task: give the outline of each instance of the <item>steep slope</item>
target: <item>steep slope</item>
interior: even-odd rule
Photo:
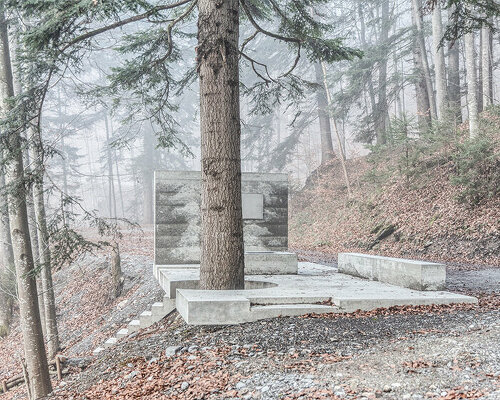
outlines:
[[[390,169],[387,163],[374,163],[368,156],[348,161],[348,168],[353,194],[351,198],[347,198],[346,187],[339,161],[334,161],[316,171],[306,184],[303,190],[292,196],[290,208],[290,247],[297,249],[312,250],[335,254],[339,252],[359,252],[460,263],[500,265],[500,200],[498,196],[486,199],[475,205],[457,201],[464,188],[450,183],[456,167],[452,159],[437,164],[426,159],[427,165],[423,165],[419,174],[409,176]]]

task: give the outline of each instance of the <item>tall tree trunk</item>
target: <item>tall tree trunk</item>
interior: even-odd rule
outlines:
[[[387,89],[387,68],[388,62],[387,58],[388,54],[388,41],[390,24],[389,7],[389,0],[383,0],[381,10],[381,24],[380,42],[384,48],[383,52],[382,59],[379,63],[379,80],[378,95],[377,118],[377,127],[376,131],[377,137],[377,144],[382,144],[386,143],[386,128],[387,130],[386,122],[388,118]]]
[[[452,111],[453,112],[458,123],[462,123],[461,102],[460,70],[460,62],[459,41],[457,40],[450,44],[448,55],[448,92],[449,104]],[[455,8],[451,7],[448,14],[450,20]]]
[[[41,280],[45,313],[46,337],[48,357],[53,360],[59,350],[59,338],[57,324],[56,309],[52,275],[52,267],[50,246],[44,197],[44,174],[45,170],[41,136],[37,128],[29,129],[30,137],[30,154],[36,175],[36,180],[33,186],[34,209],[35,210],[41,272]]]
[[[202,183],[201,218],[202,232],[201,249],[200,288],[205,289],[244,289],[244,254],[241,189],[240,116],[238,49],[239,29],[239,0],[227,0],[223,2],[216,2],[212,0],[198,0],[198,46],[197,59],[200,82],[201,171]]]
[[[434,93],[430,71],[427,55],[427,53],[424,36],[423,25],[423,18],[421,10],[421,0],[412,0],[412,12],[414,15],[415,24],[417,29],[417,37],[418,45],[420,50],[425,77],[426,84],[430,106],[430,114],[432,119],[437,119],[436,103]]]
[[[108,173],[108,192],[109,196],[108,200],[109,204],[110,217],[115,218],[117,217],[116,208],[116,197],[114,184],[113,167],[113,161],[111,149],[111,140],[112,132],[110,132],[109,119],[107,113],[105,115],[106,146],[107,163]]]
[[[469,134],[471,139],[477,138],[478,132],[478,113],[477,90],[477,78],[475,57],[474,50],[474,32],[470,32],[465,35],[465,46],[466,69],[467,83],[467,93],[469,117]]]
[[[416,30],[413,40],[413,56],[415,75],[415,86],[417,109],[417,115],[420,133],[422,133],[430,127],[431,120],[430,109],[431,107],[427,87],[425,72],[425,67],[422,58],[418,37],[419,34]],[[415,20],[416,16],[415,13],[412,13],[412,20],[414,25],[416,24]]]
[[[12,309],[14,292],[13,287],[14,273],[14,258],[12,248],[7,200],[3,191],[0,195],[0,338],[8,334],[10,329],[10,325],[12,314]],[[3,173],[0,169],[0,190],[4,191],[5,185],[5,178]],[[2,163],[4,151],[0,150],[0,164]]]
[[[437,115],[439,119],[442,119],[447,109],[447,93],[446,70],[444,53],[444,49],[440,44],[443,36],[442,29],[442,18],[440,5],[438,1],[435,5],[432,15],[433,54],[435,70],[436,92]]]
[[[52,390],[44,344],[42,330],[38,308],[36,281],[33,273],[34,265],[30,242],[26,201],[26,192],[24,184],[24,168],[21,147],[20,133],[16,132],[11,132],[8,137],[9,159],[6,171],[6,181],[10,186],[8,195],[9,207],[9,217],[18,291],[21,330],[23,335],[24,350],[26,358],[27,370],[30,379],[31,393],[36,399],[46,396]],[[6,100],[14,95],[13,81],[6,21],[2,9],[0,9],[0,50],[1,54],[0,73],[1,116],[6,117],[10,107]]]
[[[482,71],[482,102],[483,108],[486,108],[492,104],[493,104],[493,78],[492,73],[493,59],[492,48],[493,50],[492,41],[492,34],[491,30],[488,26],[484,25],[481,30],[481,36],[482,40],[481,49]]]
[[[315,62],[314,66],[315,70],[316,84],[318,85],[316,91],[316,96],[320,129],[321,157],[321,163],[323,164],[333,159],[334,155],[331,128],[328,107],[328,103],[324,83],[323,71],[319,62]]]
[[[143,158],[142,163],[143,179],[143,222],[146,224],[153,224],[153,205],[154,201],[153,196],[153,189],[154,159],[154,136],[152,130],[146,130],[143,140]]]
[[[360,1],[358,1],[358,16],[360,20],[360,38],[363,51],[368,48],[368,44],[366,38],[366,26],[364,16],[363,7],[363,3]],[[377,107],[375,97],[375,93],[373,85],[372,75],[371,70],[367,79],[368,87],[368,95],[369,95],[371,111],[374,118],[373,124],[376,129],[376,111]]]

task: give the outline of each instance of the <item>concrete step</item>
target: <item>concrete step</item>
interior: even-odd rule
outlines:
[[[119,339],[123,338],[124,337],[128,336],[129,332],[130,331],[126,328],[121,328],[116,334],[116,338]]]
[[[132,320],[128,325],[128,329],[129,333],[132,333],[137,331],[141,329],[140,322],[139,320]]]
[[[108,348],[116,344],[118,340],[116,337],[111,337],[104,342],[103,346],[106,348]]]
[[[161,320],[166,314],[164,312],[164,306],[163,302],[155,302],[151,307],[152,319],[153,323],[154,323]]]
[[[145,311],[141,313],[139,318],[140,324],[140,328],[146,328],[153,324],[153,319],[152,312],[150,311]]]
[[[97,355],[104,350],[106,349],[103,347],[98,347],[94,349],[93,352],[94,355]]]

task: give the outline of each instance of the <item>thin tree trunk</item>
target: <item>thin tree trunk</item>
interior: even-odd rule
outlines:
[[[417,39],[421,55],[424,71],[426,84],[430,105],[430,109],[431,119],[437,119],[436,103],[434,93],[430,71],[429,65],[427,57],[427,53],[424,36],[423,29],[423,19],[421,9],[421,0],[412,0],[412,11],[414,15],[415,23],[417,30]]]
[[[238,51],[239,27],[239,0],[227,0],[223,2],[216,2],[212,0],[198,0],[198,45],[197,58],[200,83],[201,170],[202,182],[201,219],[202,230],[200,284],[201,289],[244,289],[244,254],[241,189],[240,118]]]
[[[153,224],[153,185],[154,163],[154,137],[151,131],[148,129],[145,133],[143,140],[143,156],[142,165],[143,175],[143,222],[146,224]]]
[[[12,314],[12,310],[14,291],[13,292],[14,268],[14,258],[12,248],[7,200],[3,191],[0,195],[0,337],[7,335],[10,330],[10,325]],[[5,186],[5,178],[3,173],[0,169],[0,190],[4,190]],[[2,163],[4,151],[0,150],[0,164]]]
[[[326,96],[326,91],[324,83],[324,77],[321,64],[317,61],[314,65],[315,71],[316,83],[318,86],[316,90],[316,96],[320,129],[321,157],[321,165],[333,159],[334,157],[333,145],[332,141],[330,120],[329,116],[328,103]]]
[[[477,90],[477,78],[475,57],[474,50],[474,32],[470,32],[465,35],[465,52],[467,76],[467,93],[469,116],[469,134],[471,139],[477,138],[478,133],[478,113]]]
[[[492,35],[491,30],[488,26],[484,25],[481,30],[481,36],[482,40],[481,47],[482,73],[482,102],[483,108],[486,108],[492,104],[493,104],[493,91],[492,62],[493,59],[492,54]]]
[[[119,245],[115,244],[112,249],[111,262],[111,273],[113,292],[113,298],[118,298],[121,294],[123,287],[123,283],[124,281],[122,275],[121,263],[121,259],[119,249]]]
[[[113,167],[112,153],[110,148],[111,144],[110,140],[112,133],[110,133],[109,121],[107,113],[105,115],[106,145],[107,162],[108,172],[108,192],[109,196],[108,201],[109,203],[110,217],[115,218],[117,217],[116,208],[116,200],[114,184]]]
[[[9,216],[18,291],[21,329],[23,336],[24,350],[26,358],[27,369],[30,379],[32,395],[37,399],[45,396],[50,393],[52,389],[44,346],[42,330],[38,308],[36,281],[33,273],[34,265],[30,242],[26,201],[26,191],[23,183],[24,179],[24,168],[21,147],[21,139],[18,132],[10,132],[8,139],[9,148],[11,152],[6,171],[6,181],[10,186],[8,195],[9,207]],[[6,116],[10,107],[6,100],[14,95],[13,81],[6,21],[2,10],[0,10],[0,39],[1,53],[0,76],[0,87],[2,115]]]
[[[39,251],[39,257],[41,269],[41,281],[42,285],[45,314],[46,335],[48,358],[53,359],[59,350],[59,338],[57,324],[56,309],[52,275],[52,267],[50,246],[44,197],[44,170],[45,170],[42,147],[43,145],[40,135],[36,128],[29,129],[30,137],[30,154],[36,175],[36,180],[33,186],[34,206],[35,212]]]
[[[444,52],[444,50],[440,43],[443,36],[442,29],[442,17],[439,2],[435,4],[432,16],[433,53],[435,70],[436,91],[437,115],[439,119],[443,118],[447,109],[447,93],[446,70]]]
[[[119,167],[118,157],[116,155],[116,151],[115,154],[115,164],[117,180],[119,193],[120,199],[121,214],[122,218],[125,217],[125,211],[123,194],[122,185]]]
[[[448,91],[449,105],[458,123],[462,123],[461,102],[460,70],[460,64],[459,41],[455,40],[450,46],[448,54]],[[448,14],[450,20],[455,8],[451,7]]]
[[[360,21],[360,38],[363,51],[368,48],[368,44],[366,38],[366,27],[365,23],[364,14],[361,1],[358,1],[358,14]],[[371,111],[374,118],[373,124],[376,128],[376,110],[377,106],[376,103],[372,77],[372,73],[370,71],[368,78],[368,93],[370,100]]]
[[[415,86],[417,109],[417,115],[419,127],[419,131],[422,133],[430,127],[431,122],[430,107],[431,109],[427,88],[425,73],[425,68],[423,63],[422,56],[418,42],[417,32],[416,31],[413,41],[413,58],[416,78],[415,81]],[[412,13],[412,20],[415,21],[415,13]]]
[[[348,196],[350,198],[352,194],[346,166],[346,157],[345,148],[342,147],[340,135],[337,126],[335,118],[332,118],[335,131],[338,142],[340,158],[341,163],[344,175]],[[328,87],[327,83],[326,74],[326,68],[323,62],[321,64],[324,80],[325,91],[327,96],[327,100],[329,108],[331,107],[332,101]],[[330,115],[331,117],[331,112]]]
[[[388,112],[387,95],[387,68],[388,62],[387,58],[388,54],[387,48],[387,43],[389,35],[390,22],[389,9],[389,0],[383,0],[381,10],[381,26],[380,43],[383,45],[385,49],[382,56],[382,59],[379,64],[379,83],[378,92],[377,115],[377,124],[376,128],[377,140],[377,144],[382,144],[386,143],[386,131],[387,127],[386,125]]]
[[[483,45],[483,41],[482,28],[479,33],[479,48],[477,60],[478,65],[477,68],[478,79],[477,80],[477,93],[478,113],[481,113],[483,110],[483,68],[482,64],[483,60],[482,53]]]

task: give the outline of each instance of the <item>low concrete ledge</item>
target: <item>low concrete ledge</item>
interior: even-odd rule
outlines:
[[[427,291],[443,290],[445,288],[446,274],[446,268],[444,264],[440,264],[422,261],[402,259],[356,253],[338,253],[338,266],[339,272],[359,277],[391,284],[416,290]]]
[[[245,274],[250,275],[280,275],[297,274],[298,270],[298,261],[297,254],[288,252],[260,251],[247,251],[245,254]]]

